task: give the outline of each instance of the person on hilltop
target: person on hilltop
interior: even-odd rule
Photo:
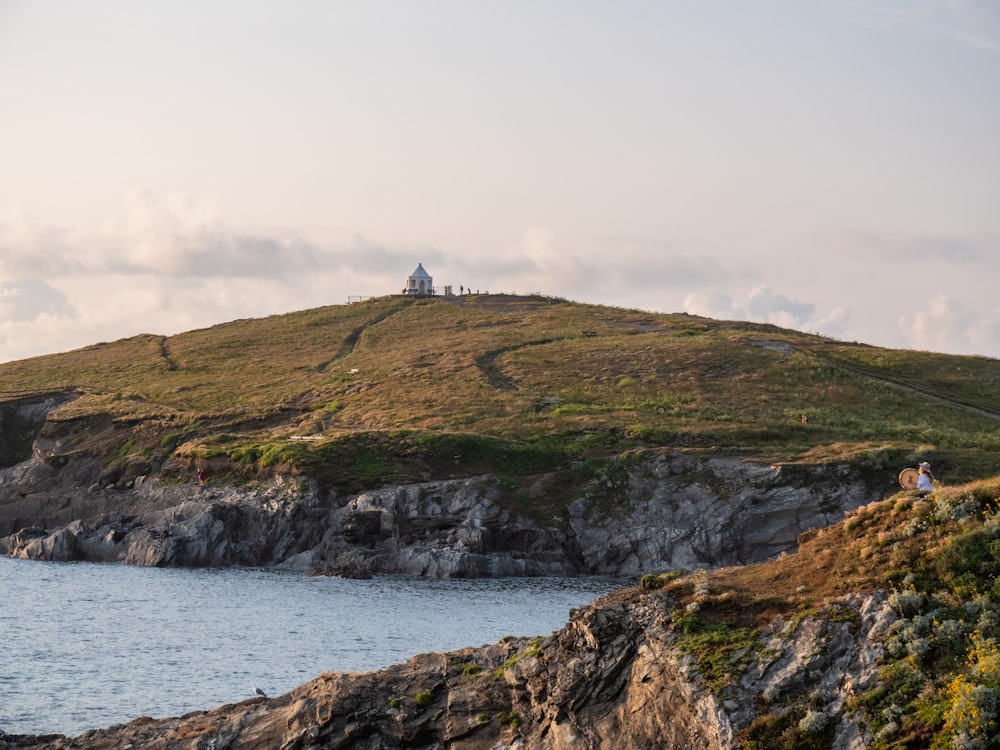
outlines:
[[[929,491],[934,489],[934,477],[930,470],[930,464],[925,461],[919,464],[918,469],[917,487],[915,488],[919,491]]]

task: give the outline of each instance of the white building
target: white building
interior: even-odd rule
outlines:
[[[431,295],[435,294],[431,277],[426,271],[419,262],[417,268],[410,275],[407,280],[407,284],[403,294],[412,295]]]

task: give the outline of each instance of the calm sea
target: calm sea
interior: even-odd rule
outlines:
[[[567,622],[569,609],[587,603],[622,584],[604,579],[566,578],[441,580],[401,577],[350,580],[263,569],[156,569],[117,565],[23,561],[0,557],[0,729],[10,734],[56,732],[71,735],[144,716],[165,717],[248,699],[254,685],[276,696],[326,671],[368,671],[403,662],[415,654],[488,644],[506,636],[547,635]]]

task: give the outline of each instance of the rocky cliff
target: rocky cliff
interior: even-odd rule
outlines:
[[[397,573],[437,576],[530,575],[581,573],[629,577],[669,569],[691,570],[762,560],[795,548],[802,531],[827,526],[889,491],[892,479],[842,466],[773,465],[721,455],[665,450],[642,451],[612,462],[567,504],[543,517],[532,503],[506,496],[502,480],[490,475],[389,486],[341,497],[303,476],[276,475],[238,486],[214,480],[200,487],[184,467],[165,464],[144,473],[110,466],[84,451],[74,451],[72,432],[38,428],[38,418],[55,404],[39,400],[2,412],[5,468],[0,469],[0,552],[30,559],[115,561],[150,566],[280,565],[320,573],[357,576]],[[841,750],[863,747],[866,731],[844,703],[872,683],[880,635],[891,616],[880,595],[850,596],[832,604],[836,618],[817,608],[788,621],[772,614],[740,633],[723,669],[702,662],[691,634],[698,611],[726,593],[651,591],[632,588],[575,611],[566,627],[546,638],[511,640],[477,649],[417,656],[405,664],[370,674],[328,674],[288,693],[170,719],[143,719],[76,737],[0,737],[0,748],[306,748],[732,748],[763,714],[776,713],[824,736]]]
[[[846,702],[873,685],[880,648],[876,642],[894,618],[882,595],[851,596],[829,603],[837,617],[824,617],[822,612],[790,621],[775,616],[732,655],[724,680],[707,679],[678,624],[678,614],[713,596],[702,592],[678,610],[679,601],[666,592],[624,589],[574,612],[566,627],[545,638],[509,640],[480,648],[417,656],[404,664],[367,674],[325,674],[283,696],[256,699],[168,719],[141,718],[126,724],[86,733],[76,738],[0,736],[0,749],[45,748],[216,748],[303,748],[500,750],[513,748],[543,750],[646,748],[691,748],[717,750],[735,748],[761,714],[775,712],[799,726],[804,735],[823,735],[824,746],[846,750],[864,747],[871,737]]]
[[[884,490],[871,477],[855,476],[844,466],[775,467],[732,458],[652,451],[635,458],[612,480],[601,478],[562,512],[543,520],[505,505],[497,480],[489,476],[384,487],[341,499],[322,492],[306,479],[277,477],[247,486],[200,485],[157,476],[139,478],[128,487],[101,486],[93,475],[101,470],[90,458],[56,469],[36,456],[0,473],[0,552],[30,559],[112,561],[151,566],[281,565],[306,571],[353,576],[394,573],[447,577],[579,574],[630,576],[667,569],[692,569],[758,561],[795,548],[798,534],[843,519],[844,512],[879,498]]]
[[[548,505],[546,495],[556,478],[538,477],[536,497],[511,498],[500,478],[488,475],[383,487],[343,498],[304,476],[274,474],[241,486],[221,479],[201,486],[191,480],[192,468],[175,460],[126,466],[86,448],[102,430],[142,430],[142,426],[91,425],[84,420],[53,421],[52,414],[74,394],[55,394],[4,402],[0,416],[0,553],[32,559],[113,561],[152,566],[282,565],[321,573],[358,576],[386,573],[468,577],[505,575],[594,574],[628,577],[665,569],[692,569],[758,561],[794,548],[801,532],[840,520],[845,512],[878,499],[891,487],[893,478],[838,465],[770,465],[729,456],[661,450],[635,451],[610,461],[566,503]]]

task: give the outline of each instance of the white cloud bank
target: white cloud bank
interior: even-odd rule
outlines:
[[[430,247],[389,247],[349,232],[319,241],[290,232],[235,231],[215,210],[186,195],[171,195],[161,200],[145,189],[130,194],[120,217],[89,233],[41,224],[18,215],[0,216],[0,362],[57,352],[142,333],[172,334],[232,320],[345,302],[350,295],[375,296],[399,292],[418,261],[424,263],[440,292],[446,284],[487,292],[540,292],[582,301],[667,312],[683,311],[720,319],[752,320],[875,345],[1000,357],[1000,305],[994,301],[988,241],[858,235],[797,240],[793,248],[741,253],[710,238],[658,241],[629,238],[567,238],[537,227],[493,252],[448,252]]]

